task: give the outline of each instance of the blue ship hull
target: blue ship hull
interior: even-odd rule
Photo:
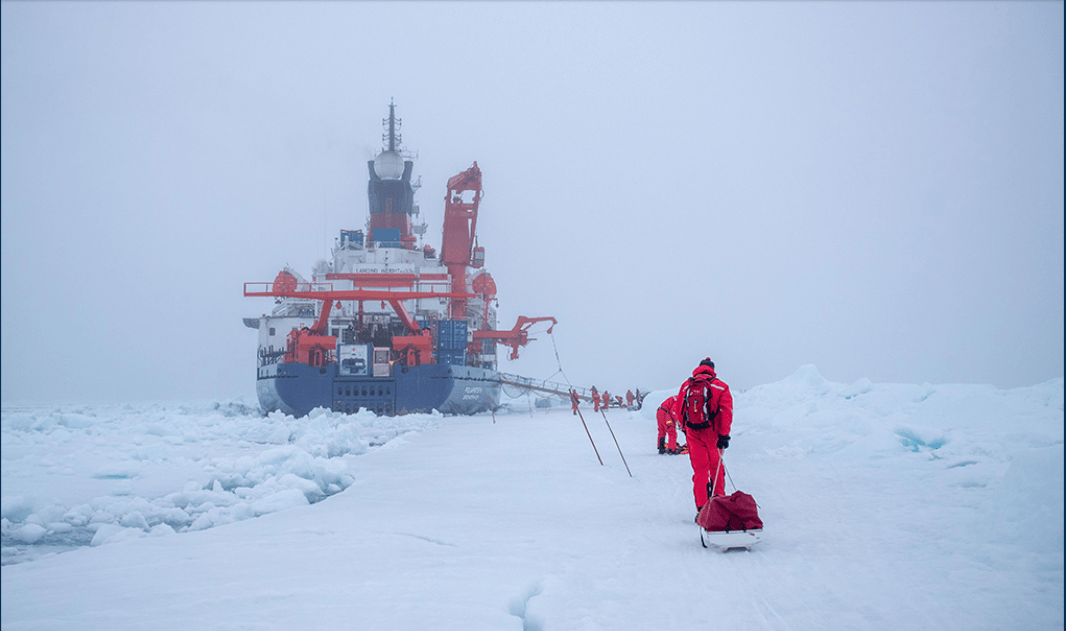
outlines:
[[[257,381],[257,394],[261,407],[268,412],[276,410],[296,416],[305,415],[316,407],[324,407],[336,412],[353,413],[366,409],[381,415],[391,415],[437,411],[446,414],[474,414],[495,409],[500,403],[501,377],[496,371],[474,367],[437,364],[429,364],[412,367],[394,366],[390,377],[364,377],[338,376],[336,363],[319,368],[297,363],[277,363],[260,368]]]

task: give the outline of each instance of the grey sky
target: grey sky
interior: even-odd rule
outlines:
[[[22,3],[4,2],[2,12],[2,394],[3,402],[230,397],[254,392],[256,336],[240,320],[270,310],[269,300],[242,298],[242,282],[271,280],[286,262],[306,275],[340,228],[362,228],[366,214],[366,162],[380,146],[381,122],[393,97],[423,185],[417,199],[430,226],[426,241],[438,247],[445,181],[477,160],[486,181],[478,233],[499,290],[501,325],[510,326],[518,315],[555,315],[558,353],[570,381],[602,388],[671,387],[708,354],[736,389],[776,380],[811,362],[830,380],[1028,385],[1063,375],[1063,3],[606,3]],[[518,362],[500,361],[504,371],[547,378],[557,367],[551,339],[541,334]]]

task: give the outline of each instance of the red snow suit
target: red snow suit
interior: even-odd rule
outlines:
[[[590,389],[592,402],[594,406],[594,412],[599,412],[600,402],[598,392],[594,386]]]
[[[693,470],[693,491],[697,509],[701,509],[708,502],[708,483],[714,475],[713,495],[724,495],[725,488],[723,471],[720,466],[720,453],[717,446],[719,436],[729,435],[731,429],[733,401],[727,384],[718,379],[713,367],[700,365],[693,372],[693,376],[682,385],[678,395],[678,401],[682,406],[686,395],[697,382],[710,382],[710,409],[716,414],[710,427],[704,428],[685,427],[690,459]]]
[[[664,437],[668,438],[666,445],[667,449],[672,451],[677,449],[676,440],[677,397],[673,396],[666,399],[658,408],[656,414],[658,425],[658,440],[662,441]]]
[[[609,408],[610,401],[610,397],[608,391],[604,391],[601,396],[601,403],[604,410]]]

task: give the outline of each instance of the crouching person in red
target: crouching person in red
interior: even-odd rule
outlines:
[[[677,396],[673,396],[666,399],[658,408],[656,414],[658,426],[658,454],[679,454],[681,452],[676,443],[677,436],[676,423],[678,409],[677,404],[679,400]]]
[[[711,496],[725,495],[724,473],[720,464],[720,451],[728,447],[733,413],[733,402],[728,385],[717,378],[713,361],[707,358],[700,362],[690,378],[683,384],[677,396],[682,426],[686,433],[688,448],[693,472],[693,491],[698,514]]]

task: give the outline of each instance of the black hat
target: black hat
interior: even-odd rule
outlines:
[[[704,359],[698,364],[701,366],[708,366],[712,368],[712,369],[715,368],[715,364],[709,357]]]

